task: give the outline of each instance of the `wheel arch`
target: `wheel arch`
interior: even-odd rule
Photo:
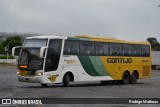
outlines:
[[[63,76],[63,80],[66,74],[67,75],[68,73],[70,80],[70,81],[74,82],[74,78],[75,80],[74,75],[71,71],[67,71]]]
[[[130,74],[129,70],[125,70],[122,75],[123,77],[123,75],[126,71],[129,75],[130,76],[131,76],[131,72]]]

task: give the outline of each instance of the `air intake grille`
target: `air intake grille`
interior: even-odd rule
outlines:
[[[143,76],[149,76],[150,66],[143,66]]]

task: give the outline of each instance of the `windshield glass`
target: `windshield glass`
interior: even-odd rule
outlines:
[[[40,48],[23,48],[21,52],[20,58],[19,61],[19,66],[22,65],[28,66],[25,68],[22,69],[33,70],[41,70],[43,67],[43,58],[42,60],[39,56],[40,52]]]
[[[45,59],[40,58],[40,48],[47,45],[47,43],[48,39],[25,39],[22,48],[19,60],[19,69],[23,69],[33,71],[39,70],[43,69],[43,60]],[[20,67],[21,65],[25,66],[25,69],[23,66],[22,68]]]
[[[23,44],[23,47],[42,47],[47,45],[47,39],[26,39]]]

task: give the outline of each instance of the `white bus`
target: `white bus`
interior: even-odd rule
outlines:
[[[62,83],[68,87],[70,82],[85,81],[99,81],[120,80],[125,84],[132,83],[136,83],[138,79],[151,77],[151,69],[150,44],[147,42],[129,42],[111,38],[106,38],[91,36],[62,37],[58,36],[36,36],[32,37],[27,37],[24,41],[23,46],[22,44],[21,50],[18,61],[18,80],[24,82],[37,82],[42,84],[42,86],[46,86],[51,83]],[[15,47],[14,47],[12,51],[14,55]]]

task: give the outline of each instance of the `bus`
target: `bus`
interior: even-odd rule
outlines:
[[[148,78],[151,77],[151,45],[147,42],[134,42],[105,37],[84,35],[71,37],[53,36],[41,36],[27,37],[24,41],[19,55],[18,64],[18,80],[22,82],[34,83],[35,82],[41,83],[42,86],[45,87],[49,84],[54,84],[63,83],[64,86],[69,86],[71,82],[94,81],[102,81],[100,82],[115,81],[113,80],[119,81],[124,84],[132,84],[136,83],[138,79]],[[12,49],[13,56],[15,51],[16,47]]]

